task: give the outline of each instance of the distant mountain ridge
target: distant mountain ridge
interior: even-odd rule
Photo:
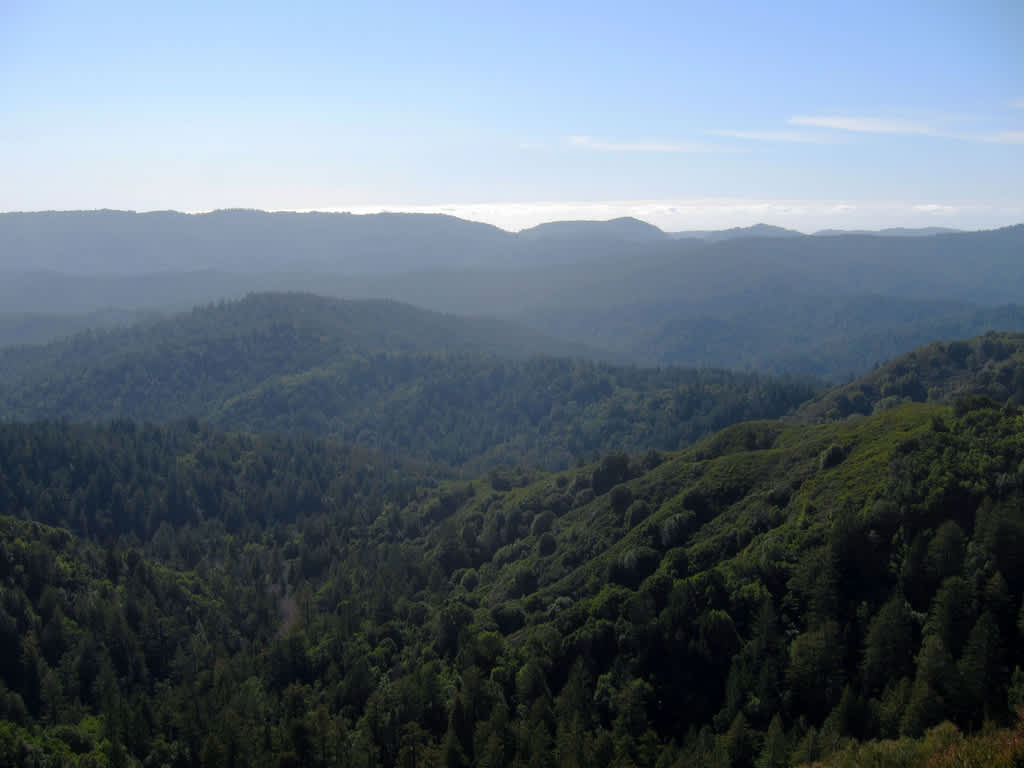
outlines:
[[[251,291],[298,290],[351,298],[388,298],[446,312],[507,315],[548,307],[586,307],[675,302],[692,311],[703,305],[721,306],[721,297],[753,297],[759,302],[782,293],[845,297],[871,294],[914,299],[948,299],[982,305],[1020,302],[1024,293],[1024,225],[980,232],[942,234],[929,237],[877,237],[865,235],[736,238],[710,243],[694,238],[645,242],[579,239],[531,241],[497,229],[507,246],[476,254],[477,266],[455,266],[448,255],[429,266],[391,272],[386,259],[377,259],[374,270],[353,274],[330,264],[300,268],[190,269],[183,267],[172,272],[146,271],[146,261],[136,259],[126,274],[60,274],[35,261],[32,270],[10,267],[22,259],[3,244],[4,215],[0,215],[0,304],[7,312],[88,311],[117,307],[187,306],[220,298],[237,298]]]
[[[654,242],[667,240],[670,236],[658,227],[632,217],[624,217],[605,221],[561,221],[544,223],[521,231],[517,234],[521,239],[538,240],[567,240],[580,238],[587,239],[607,238],[635,242]]]
[[[719,242],[741,238],[764,237],[804,237],[805,235],[798,231],[763,223],[758,223],[748,227],[739,227],[721,230],[678,231],[671,233],[671,237],[678,239],[694,238],[711,242]]]
[[[531,266],[593,258],[603,246],[664,241],[670,237],[655,226],[630,217],[601,221],[555,221],[514,233],[491,225],[441,214],[383,212],[374,214],[270,212],[246,209],[228,209],[196,214],[166,211],[140,213],[115,210],[0,213],[0,273],[55,272],[85,276],[141,275],[160,272],[225,271],[240,273],[266,273],[283,269],[352,274],[380,274],[448,268]]]
[[[318,268],[344,272],[383,271],[423,268],[432,264],[462,265],[474,263],[480,251],[493,251],[515,240],[509,233],[494,226],[440,214],[392,213],[357,215],[346,213],[299,213],[233,209],[192,215],[173,211],[139,213],[110,210],[0,214],[0,271],[51,270],[79,274],[138,274],[150,272],[213,269],[260,271],[289,267]]]
[[[388,299],[444,313],[497,316],[621,361],[642,364],[725,367],[821,376],[837,382],[928,341],[975,335],[988,329],[1024,331],[1024,225],[979,232],[877,233],[812,236],[766,225],[677,237],[636,219],[550,223],[516,233],[447,216],[415,214],[283,214],[235,210],[192,215],[169,212],[139,214],[111,211],[0,215],[0,345],[36,342],[138,313],[183,311],[202,303],[238,299],[249,293],[296,291],[356,300]]]
[[[963,232],[963,230],[945,227],[929,227],[913,228],[895,227],[878,230],[860,230],[826,229],[815,232],[814,236],[868,235],[902,237],[927,236]]]
[[[241,208],[194,214],[166,211],[139,213],[113,210],[0,213],[0,274],[50,271],[83,276],[109,276],[210,270],[255,274],[287,270],[318,271],[349,275],[384,274],[442,269],[521,268],[623,257],[622,245],[653,246],[694,241],[706,244],[755,239],[806,239],[801,232],[761,223],[748,227],[668,233],[651,224],[628,216],[604,221],[555,221],[511,233],[492,225],[440,214],[386,212],[377,214],[269,212]],[[865,234],[883,236],[948,234],[954,231],[935,227],[918,230],[896,228],[870,233],[824,230],[817,234],[838,237]]]
[[[901,298],[872,295],[847,297],[807,296],[780,290],[774,294],[723,301],[721,307],[703,306],[692,310],[681,304],[642,302],[623,306],[580,310],[551,310],[534,314],[530,325],[565,338],[583,340],[610,350],[628,351],[647,364],[676,364],[758,370],[814,376],[838,382],[929,342],[976,336],[990,330],[1024,331],[1024,305],[1016,304],[982,307],[955,300]]]

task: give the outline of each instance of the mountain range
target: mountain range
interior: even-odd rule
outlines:
[[[166,211],[142,213],[110,210],[0,213],[0,272],[52,271],[77,275],[134,275],[172,271],[221,270],[232,272],[269,272],[298,269],[346,274],[381,274],[443,268],[536,266],[602,258],[606,246],[617,244],[660,243],[675,239],[714,243],[738,239],[807,237],[796,231],[764,224],[718,231],[667,232],[631,217],[602,221],[566,221],[546,223],[514,233],[493,226],[440,214],[386,213],[373,214],[268,212],[238,209],[195,214]],[[864,235],[878,236],[951,234],[957,231],[935,227],[918,230],[894,228],[873,233],[826,230],[817,235],[839,236]]]
[[[445,313],[495,317],[586,348],[594,357],[644,365],[708,366],[814,376],[837,382],[927,342],[1000,330],[1024,330],[1019,305],[1024,294],[1024,225],[980,232],[894,231],[809,236],[763,225],[679,238],[633,218],[599,222],[556,222],[515,233],[446,216],[391,214],[272,214],[255,211],[224,211],[198,215],[102,211],[0,215],[0,306],[0,344],[32,343],[84,328],[121,325],[154,312],[171,313],[253,292],[301,291],[352,299],[390,299]]]

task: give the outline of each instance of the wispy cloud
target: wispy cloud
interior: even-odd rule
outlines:
[[[999,144],[1024,144],[1024,132],[1015,130],[987,133],[965,130],[964,122],[976,122],[977,118],[949,115],[924,119],[917,119],[895,116],[811,115],[796,115],[786,120],[789,126],[818,130],[783,129],[779,130],[748,130],[722,129],[709,131],[710,135],[747,141],[814,144],[835,144],[843,142],[842,133],[908,136],[920,136]],[[565,139],[568,145],[575,148],[601,152],[674,153],[728,152],[740,151],[736,147],[688,141],[672,141],[648,139],[629,141],[601,138],[585,135],[574,135]],[[1016,105],[1024,108],[1023,101]]]
[[[1015,108],[1024,109],[1024,99],[1018,99],[1020,100],[1011,101],[1009,104],[1010,106]]]
[[[887,134],[942,136],[943,132],[929,123],[901,118],[850,116],[794,116],[789,119],[789,124],[794,125],[824,128],[851,132]]]
[[[719,148],[709,145],[692,142],[670,142],[654,140],[628,141],[624,142],[597,138],[589,136],[577,135],[568,138],[568,142],[571,146],[584,149],[607,152],[637,152],[660,153],[685,153],[718,151]]]
[[[734,130],[717,130],[711,132],[716,135],[755,141],[800,143],[832,144],[837,142],[836,138],[821,134],[796,131],[756,131]]]
[[[949,215],[956,214],[958,210],[957,206],[953,205],[932,203],[930,204],[918,204],[913,206],[913,210],[919,213],[931,215]]]
[[[813,116],[794,116],[787,121],[791,125],[812,127],[847,132],[894,135],[936,137],[971,142],[1006,144],[1024,144],[1024,131],[1010,130],[987,133],[980,130],[964,130],[963,122],[978,122],[978,118],[948,117],[926,121],[895,117]],[[1024,107],[1024,100],[1016,106]]]
[[[984,141],[991,143],[1010,144],[1024,144],[1024,131],[1004,131],[988,136],[984,137]]]

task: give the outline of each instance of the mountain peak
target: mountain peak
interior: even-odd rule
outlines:
[[[713,242],[743,238],[768,237],[799,237],[804,236],[802,232],[760,222],[747,227],[738,227],[722,230],[699,230],[674,232],[670,235],[677,239],[698,239]]]
[[[586,220],[548,222],[518,232],[520,238],[531,240],[569,240],[593,238],[610,239],[634,242],[648,242],[665,240],[669,236],[656,226],[632,217],[622,217],[604,221]]]

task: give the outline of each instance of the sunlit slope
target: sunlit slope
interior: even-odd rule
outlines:
[[[228,436],[189,424],[169,430],[120,424],[98,429],[56,425],[10,425],[0,428],[0,502],[17,516],[64,524],[90,542],[24,523],[1,523],[5,597],[0,615],[6,723],[0,726],[0,750],[123,750],[134,757],[231,753],[249,763],[286,753],[311,764],[358,748],[393,766],[404,749],[415,750],[421,764],[446,764],[446,753],[471,766],[573,754],[578,765],[800,763],[821,759],[858,741],[901,736],[912,740],[946,719],[965,731],[1009,723],[1024,660],[1018,618],[1024,592],[1024,412],[974,396],[949,406],[910,403],[857,420],[806,427],[762,420],[733,426],[680,453],[609,457],[552,476],[497,469],[470,482],[433,483],[420,475],[326,442]]]
[[[1024,520],[1020,516],[1024,418],[1018,410],[963,400],[957,409],[921,404],[905,405],[858,422],[807,427],[755,422],[731,428],[654,468],[617,458],[528,487],[501,492],[478,486],[462,498],[453,519],[425,538],[428,573],[440,567],[453,585],[440,618],[465,628],[447,649],[454,659],[472,658],[473,639],[495,631],[505,637],[504,655],[481,662],[483,674],[537,668],[552,696],[584,684],[593,693],[583,721],[611,729],[639,763],[655,759],[652,743],[677,744],[680,764],[706,764],[741,731],[749,759],[771,749],[782,763],[818,759],[851,738],[868,739],[900,734],[915,736],[946,718],[968,729],[986,720],[1009,722],[1013,666],[1021,663],[1017,612],[1021,605]],[[642,727],[627,737],[614,730],[624,715],[617,698],[633,691]]]
[[[846,385],[830,390],[801,407],[789,419],[801,423],[811,423],[867,414],[905,402],[947,402],[961,393],[989,396],[1000,402],[1011,399],[1018,403],[1024,402],[1024,334],[991,332],[971,339],[929,344],[887,363]]]

